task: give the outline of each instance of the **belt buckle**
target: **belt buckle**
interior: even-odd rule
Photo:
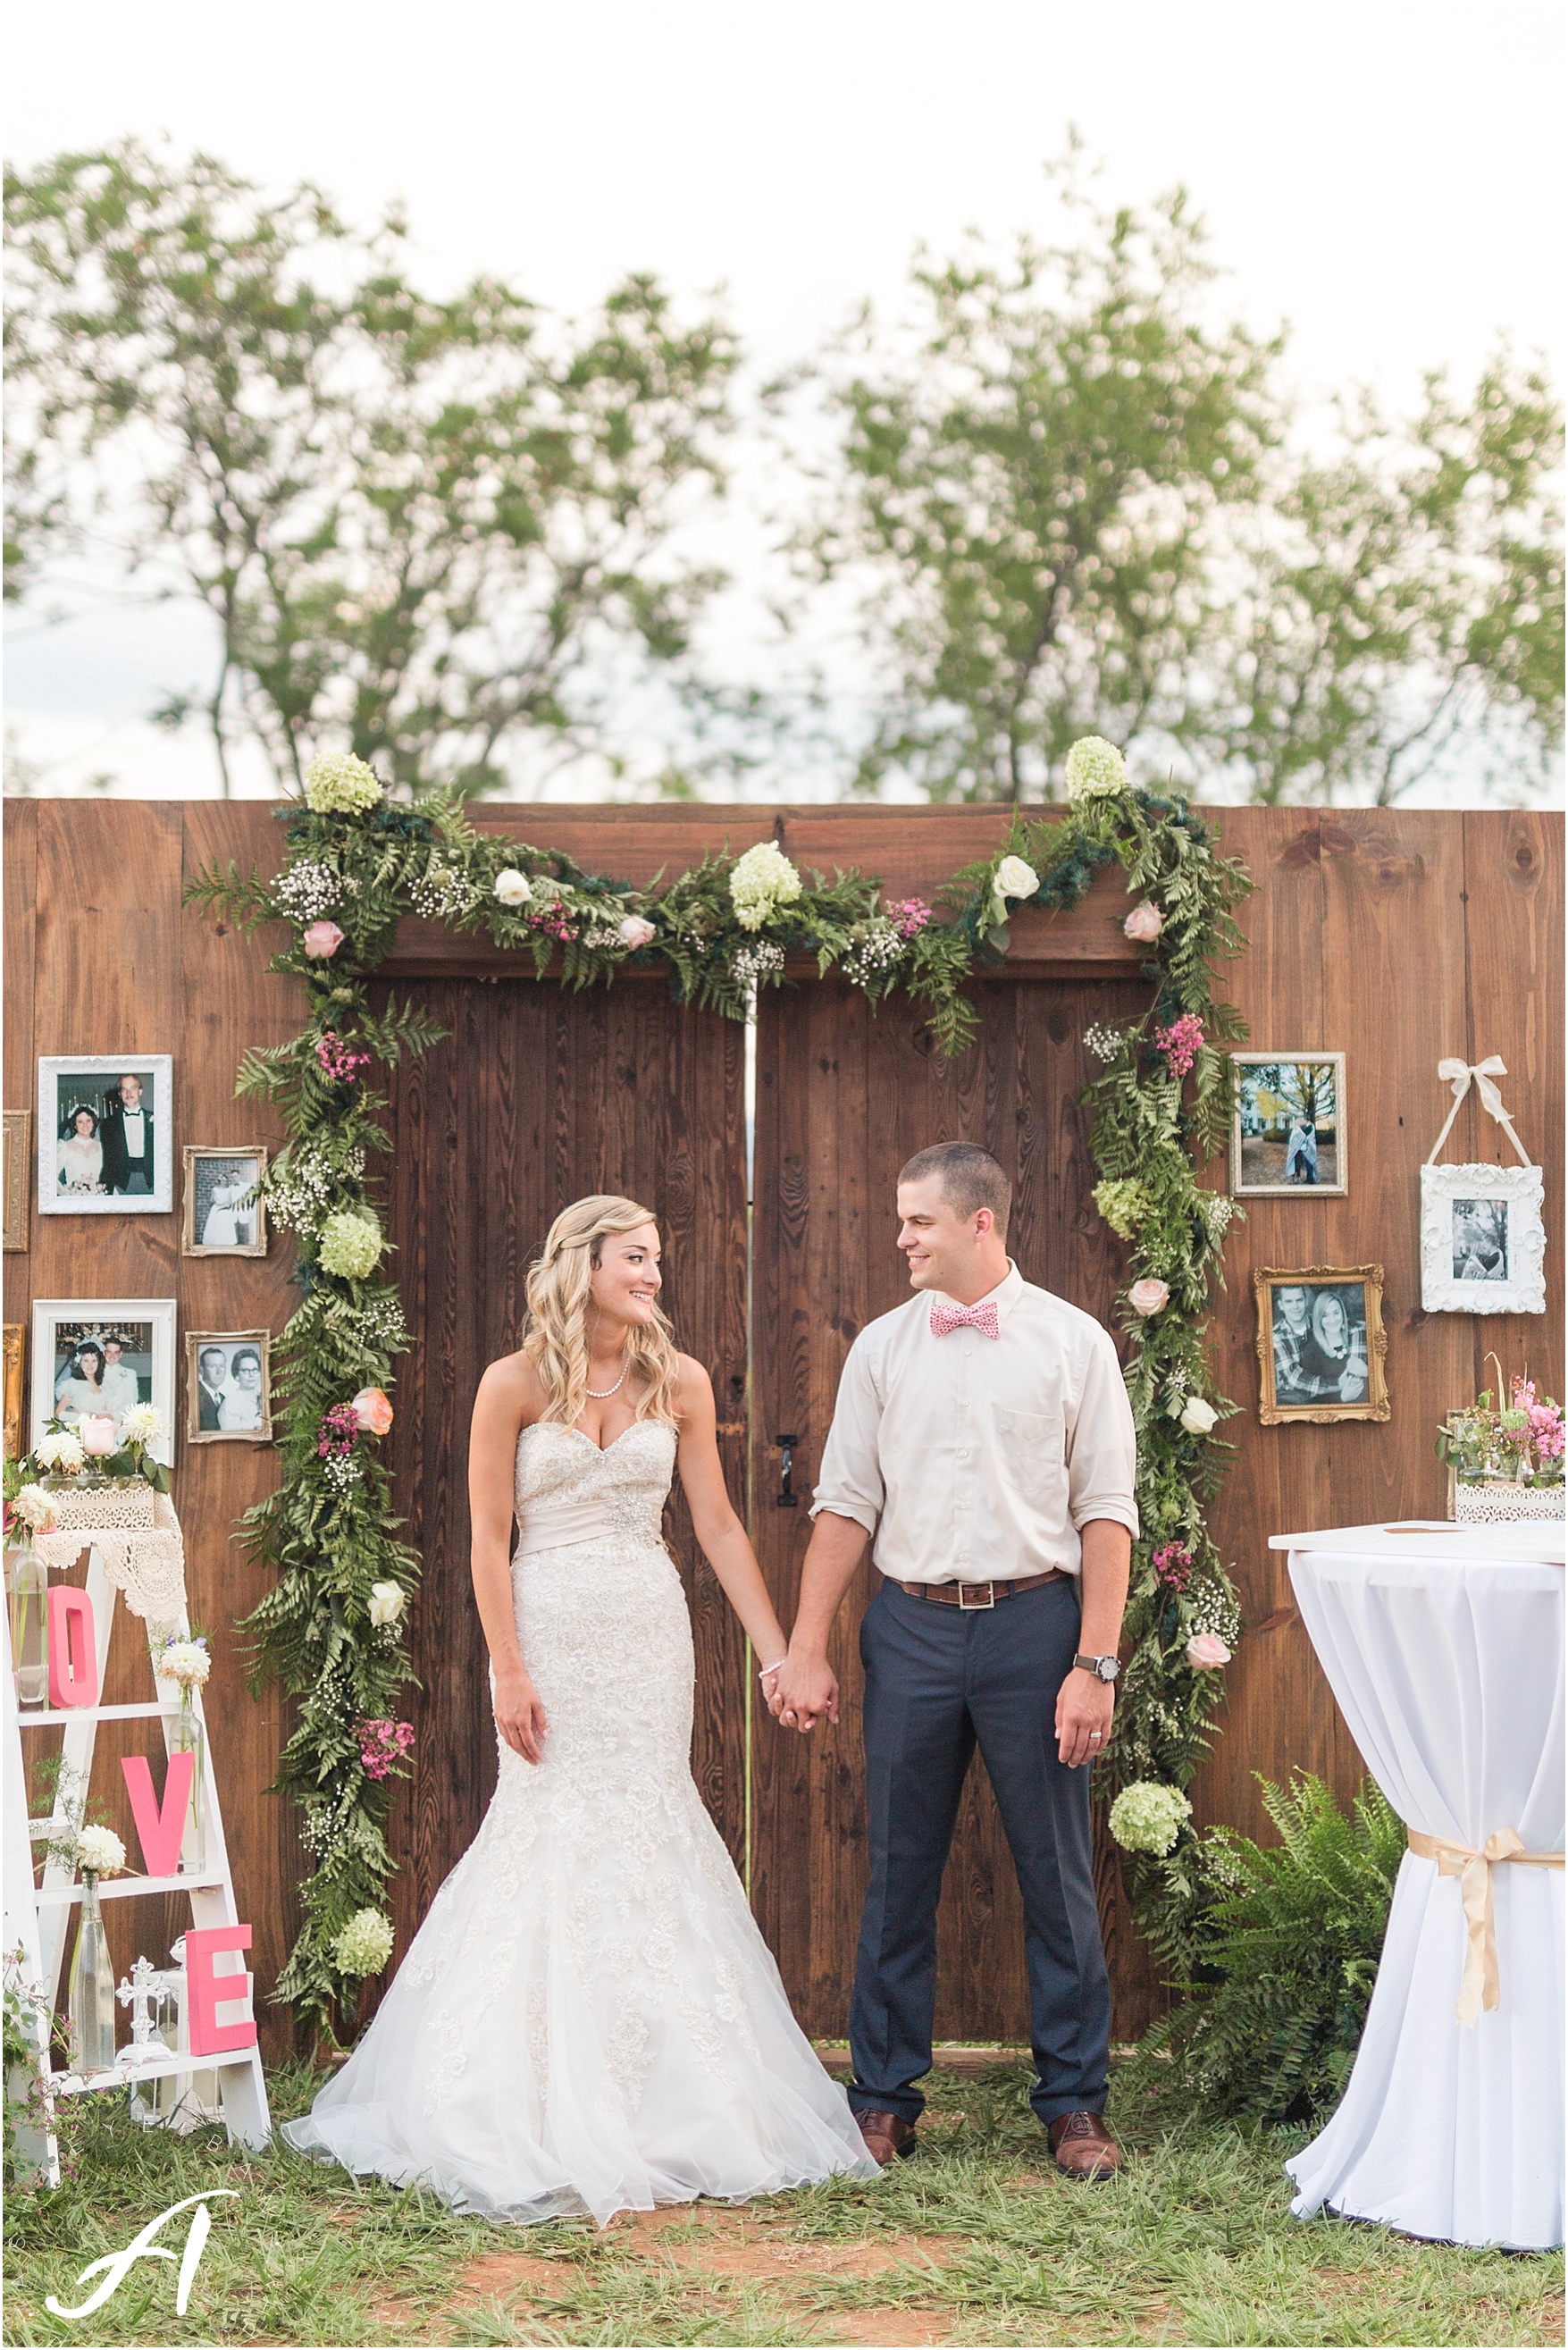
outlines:
[[[984,1583],[966,1584],[961,1581],[958,1587],[958,1603],[961,1612],[982,1612],[994,1607],[995,1600],[994,1578]],[[985,1589],[987,1596],[984,1600],[969,1601],[964,1595],[970,1591],[977,1591]]]

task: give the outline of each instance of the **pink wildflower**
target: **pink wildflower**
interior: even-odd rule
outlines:
[[[348,1083],[353,1082],[358,1069],[369,1065],[370,1055],[353,1051],[334,1030],[328,1029],[317,1041],[316,1049],[317,1060],[323,1073],[328,1079]]]
[[[1184,1014],[1167,1029],[1156,1029],[1155,1039],[1158,1048],[1166,1054],[1172,1074],[1179,1078],[1185,1076],[1192,1067],[1199,1050],[1205,1041],[1202,1024],[1195,1014]]]
[[[416,1733],[411,1723],[370,1718],[356,1724],[355,1734],[360,1743],[360,1759],[367,1776],[377,1781],[385,1780],[392,1767],[405,1757],[413,1746]]]
[[[1187,1546],[1179,1542],[1170,1542],[1153,1554],[1152,1565],[1158,1580],[1178,1594],[1184,1592],[1193,1569],[1194,1562]]]
[[[323,1459],[346,1456],[351,1452],[360,1424],[353,1404],[340,1404],[332,1407],[323,1415],[318,1426],[317,1456]]]
[[[885,904],[882,910],[885,916],[893,925],[898,936],[905,941],[911,940],[920,932],[933,918],[933,909],[917,897],[905,901],[896,901]]]
[[[556,898],[536,907],[524,916],[526,927],[563,942],[574,941],[578,934],[575,919],[560,899]]]

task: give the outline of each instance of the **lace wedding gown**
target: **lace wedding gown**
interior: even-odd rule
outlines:
[[[374,2020],[348,2063],[284,2136],[297,2148],[402,2184],[422,2183],[459,2208],[529,2222],[587,2210],[602,2225],[617,2211],[709,2197],[739,2199],[843,2174],[876,2174],[847,2104],[794,2022],[776,1969],[690,1773],[694,1659],[684,1592],[659,1535],[677,1443],[671,1428],[640,1420],[602,1451],[583,1431],[545,1421],[524,1430],[516,1452],[516,1504],[524,1539],[512,1573],[521,1648],[549,1721],[542,1762],[533,1766],[501,1743],[497,1791],[475,1841],[442,1887]]]

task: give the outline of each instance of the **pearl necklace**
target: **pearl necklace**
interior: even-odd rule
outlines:
[[[596,1399],[607,1399],[614,1396],[623,1384],[629,1365],[623,1363],[622,1372],[611,1388],[606,1390],[595,1390],[590,1387],[586,1387],[585,1391],[587,1396]]]

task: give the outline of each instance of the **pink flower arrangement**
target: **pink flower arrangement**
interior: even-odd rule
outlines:
[[[360,1424],[354,1404],[339,1404],[329,1408],[319,1421],[317,1449],[317,1457],[327,1459],[349,1455],[360,1430]]]
[[[1174,1592],[1179,1594],[1184,1591],[1193,1570],[1194,1562],[1189,1549],[1179,1541],[1167,1544],[1153,1554],[1152,1565],[1158,1579]]]
[[[1531,1443],[1542,1461],[1554,1460],[1563,1456],[1564,1450],[1564,1425],[1563,1409],[1549,1399],[1538,1400],[1535,1382],[1517,1376],[1512,1388],[1513,1409],[1525,1413],[1529,1423]]]
[[[1196,1014],[1189,1013],[1183,1014],[1167,1029],[1156,1029],[1155,1044],[1167,1056],[1172,1074],[1179,1078],[1184,1077],[1193,1066],[1199,1050],[1205,1041],[1202,1025]]]
[[[1161,1311],[1168,1301],[1170,1293],[1168,1283],[1150,1275],[1133,1284],[1128,1293],[1128,1302],[1138,1315],[1147,1318]]]
[[[356,1725],[355,1734],[360,1743],[360,1759],[367,1776],[375,1781],[384,1780],[395,1764],[402,1761],[412,1748],[415,1739],[414,1728],[410,1723],[381,1719],[365,1719]]]
[[[1231,1660],[1232,1652],[1223,1639],[1214,1633],[1199,1633],[1191,1638],[1187,1644],[1186,1654],[1189,1664],[1196,1670],[1220,1669]]]
[[[354,1082],[358,1070],[369,1064],[370,1055],[353,1051],[334,1030],[327,1030],[317,1041],[316,1051],[319,1067],[328,1079],[347,1083]]]
[[[563,942],[574,941],[578,934],[575,920],[561,899],[556,898],[524,914],[524,918],[526,927]]]
[[[890,921],[900,939],[908,941],[917,936],[933,920],[933,910],[929,904],[917,897],[905,901],[895,901],[885,904],[882,910],[885,916]]]
[[[301,944],[306,956],[314,959],[329,959],[343,942],[346,935],[340,928],[328,919],[313,921],[303,933]]]
[[[379,1436],[386,1434],[392,1425],[394,1414],[389,1399],[379,1387],[368,1387],[358,1391],[349,1406],[360,1431]]]
[[[1147,899],[1129,912],[1123,924],[1124,933],[1129,941],[1151,944],[1158,939],[1164,927],[1164,917],[1159,908]]]

